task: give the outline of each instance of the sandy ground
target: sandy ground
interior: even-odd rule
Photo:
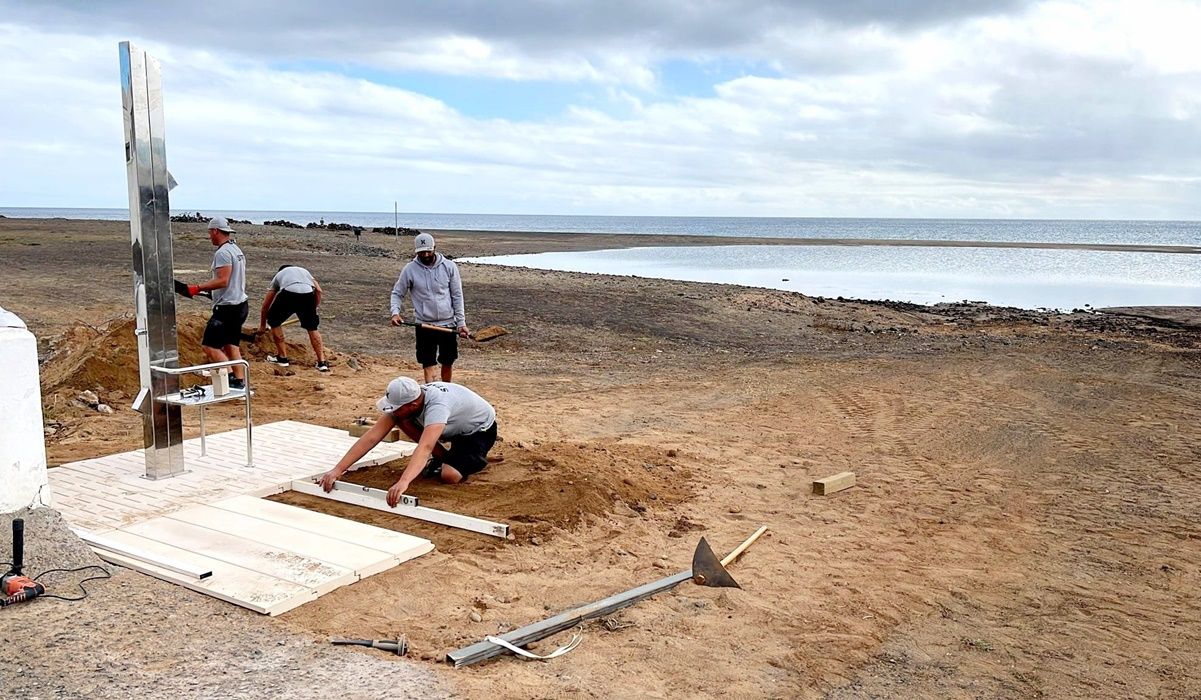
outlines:
[[[44,601],[0,612],[0,638],[34,651],[36,663],[0,662],[0,684],[44,697],[89,697],[103,678],[113,697],[152,695],[194,680],[217,695],[389,697],[443,693],[471,697],[1195,697],[1201,695],[1201,535],[1196,421],[1201,415],[1201,329],[1195,309],[1124,310],[1127,314],[1052,315],[967,304],[931,307],[816,299],[793,293],[703,284],[463,265],[471,326],[503,325],[511,335],[483,344],[465,343],[456,376],[498,406],[503,460],[459,488],[422,484],[413,490],[429,505],[511,522],[517,539],[504,543],[293,494],[283,500],[431,538],[437,552],[270,620],[123,570],[82,602]],[[140,419],[125,407],[137,384],[129,327],[129,233],[122,222],[28,221],[0,220],[0,248],[8,273],[0,285],[0,304],[21,315],[41,340],[51,464],[140,446]],[[248,254],[253,301],[282,261],[309,266],[328,290],[323,331],[333,352],[331,377],[317,374],[302,346],[288,352],[301,360],[283,377],[256,360],[256,420],[298,419],[338,427],[367,412],[386,381],[399,372],[417,376],[410,331],[384,326],[388,290],[402,262],[394,239],[248,228],[239,241]],[[684,586],[585,628],[582,646],[549,664],[502,659],[459,671],[437,662],[447,650],[686,568],[697,539],[703,535],[722,553],[763,524],[772,531],[731,568],[744,591]],[[669,238],[462,233],[440,236],[440,248],[455,256],[674,243]],[[413,641],[412,661],[322,646],[326,635],[380,637],[400,631]],[[206,271],[212,250],[198,225],[176,225],[176,269]],[[856,471],[860,485],[831,497],[811,496],[810,481],[844,470]],[[204,306],[180,300],[185,362],[204,319]],[[116,415],[102,416],[71,401],[84,388],[119,407]],[[354,473],[361,483],[388,485],[403,463]],[[291,673],[266,674],[253,651],[263,651]],[[239,417],[210,411],[219,427],[236,427]],[[571,638],[564,634],[534,646],[543,652]],[[103,649],[108,668],[78,650]],[[379,678],[378,691],[342,679]]]

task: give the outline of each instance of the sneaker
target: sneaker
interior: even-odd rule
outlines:
[[[318,361],[316,367],[316,369],[321,372],[329,372],[330,370],[328,361]]]
[[[432,479],[440,479],[441,475],[443,462],[435,458],[431,457],[422,471],[421,476]]]
[[[230,389],[241,390],[245,389],[245,380],[230,376],[229,381],[229,385]]]
[[[282,367],[289,367],[289,359],[285,356],[277,356],[269,354],[267,356],[267,361]]]

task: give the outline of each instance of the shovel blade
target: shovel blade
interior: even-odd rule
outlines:
[[[702,537],[694,553],[692,561],[692,576],[695,584],[711,587],[730,587],[741,588],[722,564],[711,548],[704,537]]]

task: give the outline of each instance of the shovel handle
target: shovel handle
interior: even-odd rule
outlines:
[[[720,561],[723,567],[728,565],[738,557],[758,539],[763,533],[767,531],[767,526],[761,526],[758,530],[729,554]]]
[[[457,333],[456,329],[449,328],[435,325],[415,322],[405,321],[401,320],[401,325],[411,326],[417,328],[422,328],[427,330],[444,332],[449,333]]]

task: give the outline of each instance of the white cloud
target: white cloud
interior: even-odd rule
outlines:
[[[318,72],[279,69],[277,58],[174,41],[145,44],[163,62],[169,161],[182,186],[171,195],[178,208],[383,209],[394,198],[407,210],[718,215],[1201,217],[1198,180],[1201,176],[1201,56],[1188,41],[1201,31],[1201,8],[1188,2],[1054,1],[1014,11],[898,29],[886,23],[780,22],[705,52],[692,41],[687,50],[698,61],[727,58],[777,66],[780,76],[745,75],[714,85],[712,97],[674,96],[656,81],[655,66],[675,48],[611,36],[595,44],[544,51],[527,38],[438,31],[356,49],[355,57],[377,68],[513,80],[545,80],[602,86],[555,114],[521,119],[471,116],[433,97],[337,73],[334,63]],[[0,148],[6,163],[0,182],[4,205],[124,205],[125,190],[114,33],[75,34],[34,25],[0,24],[0,52],[9,57],[0,86],[13,108],[0,115]],[[329,40],[313,27],[316,45]]]

